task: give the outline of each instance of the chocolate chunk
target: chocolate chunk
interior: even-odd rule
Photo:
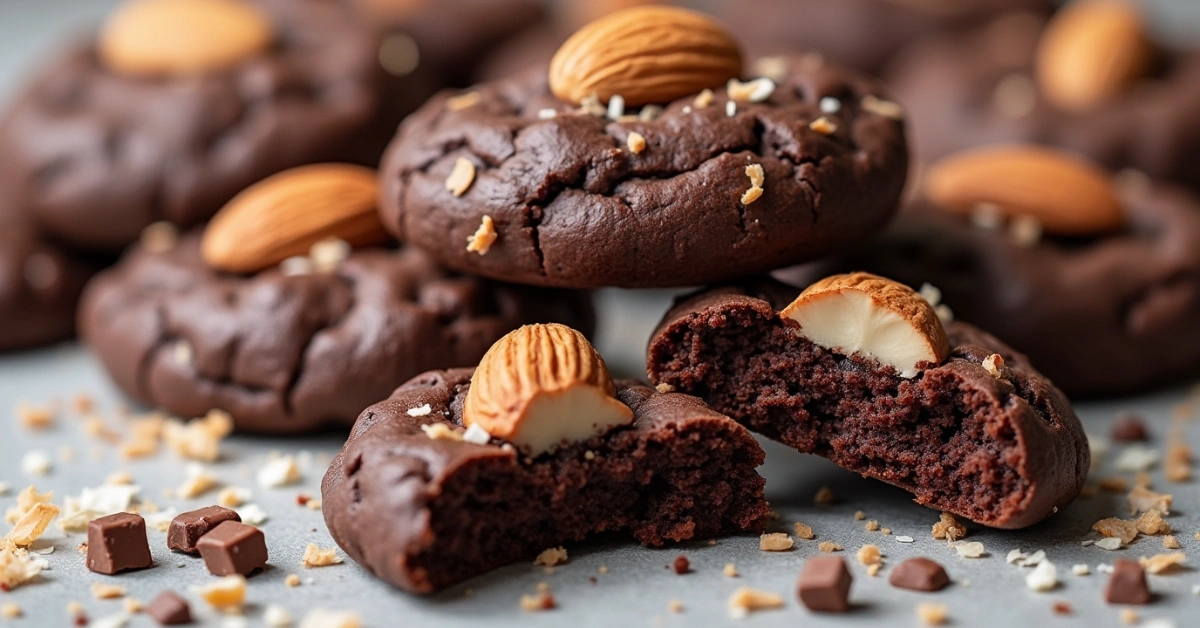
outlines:
[[[893,569],[889,578],[889,583],[894,587],[927,592],[938,591],[949,585],[950,580],[945,570],[939,563],[924,557],[917,557],[903,561]]]
[[[197,553],[197,543],[200,538],[219,525],[227,521],[241,522],[241,518],[237,513],[229,509],[218,506],[211,506],[180,514],[173,519],[169,528],[167,542],[168,547],[173,550],[193,554]]]
[[[809,610],[817,612],[845,612],[849,610],[849,592],[852,582],[852,577],[843,558],[836,556],[819,556],[808,559],[802,568],[798,583],[798,595],[801,601]]]
[[[127,570],[147,568],[153,565],[153,561],[148,544],[145,521],[141,516],[129,513],[118,513],[93,520],[88,525],[87,568],[94,572],[111,575]]]
[[[145,608],[145,613],[160,625],[176,625],[191,624],[193,621],[188,602],[172,590],[164,590],[155,597]]]
[[[1113,565],[1113,570],[1105,589],[1105,601],[1111,604],[1146,604],[1150,602],[1152,597],[1147,582],[1143,567],[1136,561],[1122,558],[1115,561]]]
[[[1138,415],[1128,414],[1122,414],[1117,417],[1112,427],[1111,436],[1114,441],[1127,442],[1138,442],[1147,440],[1148,435],[1144,421],[1142,417]]]
[[[673,569],[676,574],[681,575],[688,573],[690,569],[690,563],[686,556],[680,555],[673,561]]]
[[[264,534],[258,528],[235,521],[225,521],[206,534],[196,543],[196,547],[204,561],[207,568],[213,575],[224,576],[235,574],[248,575],[261,568],[266,564],[268,557]]]

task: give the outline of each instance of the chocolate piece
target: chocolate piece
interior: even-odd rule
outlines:
[[[1030,526],[1069,504],[1081,491],[1089,466],[1089,451],[1082,427],[1065,396],[1031,366],[1028,360],[991,336],[963,322],[945,325],[950,347],[949,359],[909,380],[899,377],[894,369],[860,356],[847,357],[809,342],[782,321],[776,312],[791,302],[800,290],[765,280],[721,288],[684,298],[664,319],[650,342],[647,369],[653,381],[702,398],[712,407],[756,431],[803,452],[819,454],[852,471],[893,484],[913,493],[917,502],[993,527],[1016,528]],[[1005,359],[999,378],[992,375],[982,363],[994,353]]]
[[[207,568],[213,575],[220,576],[239,574],[246,576],[264,567],[268,559],[265,536],[260,529],[237,521],[226,521],[221,523],[199,539],[195,546]]]
[[[387,397],[400,383],[428,369],[475,363],[498,338],[526,323],[562,322],[589,335],[595,326],[590,296],[585,293],[523,287],[458,275],[440,268],[416,248],[355,250],[335,272],[288,277],[273,268],[249,277],[214,272],[200,258],[198,235],[184,236],[173,249],[158,254],[136,247],[120,265],[96,278],[87,289],[80,311],[81,334],[123,391],[135,398],[179,416],[201,416],[213,407],[229,411],[239,432],[296,433],[331,427],[345,429],[365,406]]]
[[[1044,23],[1041,17],[1022,13],[1006,16],[986,25],[920,43],[894,61],[885,78],[909,113],[910,129],[915,155],[920,163],[983,144],[1024,143],[1049,145],[1087,156],[1115,172],[1125,169],[1141,170],[1156,180],[1173,181],[1200,192],[1200,129],[1194,113],[1200,109],[1200,50],[1166,50],[1149,76],[1135,83],[1107,102],[1087,111],[1066,111],[1052,105],[1041,95],[1033,78],[1035,58]]]
[[[1126,230],[1093,238],[1056,238],[1048,234],[1032,247],[1015,243],[1006,229],[982,229],[966,218],[949,215],[921,201],[904,211],[884,234],[848,249],[827,261],[778,274],[786,281],[800,286],[831,273],[862,270],[885,274],[916,289],[927,282],[937,287],[956,318],[978,325],[1029,356],[1038,369],[1071,396],[1119,395],[1167,385],[1200,375],[1200,246],[1200,198],[1174,185],[1123,186],[1122,202],[1130,224]]]
[[[185,599],[173,591],[169,590],[164,590],[155,597],[145,608],[145,613],[160,625],[185,625],[193,622],[189,604]]]
[[[683,575],[689,572],[690,568],[690,563],[686,556],[680,555],[673,562],[673,570],[678,575]]]
[[[1144,420],[1141,416],[1131,414],[1123,413],[1116,418],[1111,430],[1111,436],[1114,441],[1123,442],[1141,442],[1147,440],[1147,432]]]
[[[323,514],[332,536],[351,558],[393,585],[414,593],[428,593],[558,545],[602,532],[624,532],[648,547],[742,531],[762,532],[770,510],[763,497],[764,481],[754,468],[765,459],[761,448],[745,429],[690,396],[660,393],[638,382],[616,382],[618,399],[634,411],[634,423],[529,460],[510,447],[431,438],[421,427],[440,423],[459,428],[473,369],[457,369],[425,373],[397,389],[391,398],[366,409],[322,481]],[[408,410],[429,405],[431,412],[412,417]]]
[[[757,0],[753,4],[742,0],[722,0],[716,4],[716,13],[753,53],[769,54],[794,50],[798,43],[831,59],[876,74],[900,51],[911,43],[941,32],[956,32],[978,24],[1006,11],[1020,9],[1048,12],[1055,4],[1049,0],[926,0],[914,2],[887,0]]]
[[[1106,585],[1104,596],[1107,603],[1114,604],[1146,604],[1151,602],[1152,595],[1149,589],[1144,569],[1138,562],[1130,559],[1121,558],[1114,561],[1113,570]]]
[[[930,559],[922,557],[916,557],[905,560],[893,568],[889,577],[889,583],[895,587],[913,590],[930,592],[939,591],[949,585],[950,581],[948,574],[940,564]]]
[[[838,556],[813,556],[806,561],[801,570],[797,587],[799,599],[809,610],[816,612],[831,612],[840,613],[849,611],[849,593],[853,578],[843,558]]]
[[[908,170],[903,121],[886,116],[887,108],[863,106],[888,97],[877,81],[832,64],[813,69],[796,56],[783,59],[784,76],[765,103],[736,102],[730,117],[726,90],[717,85],[711,104],[697,104],[693,94],[668,104],[660,116],[614,123],[602,116],[585,114],[549,93],[546,70],[536,68],[514,78],[475,86],[481,104],[452,109],[449,93],[432,100],[403,124],[381,167],[381,218],[400,240],[426,249],[439,262],[461,271],[519,283],[580,288],[603,286],[642,287],[691,285],[738,277],[825,255],[879,229],[893,213]],[[471,186],[458,197],[447,190],[446,179],[463,158],[479,168]],[[466,243],[487,216],[493,220],[498,237],[484,255],[467,249]],[[744,205],[740,200],[752,185],[747,166],[762,165],[762,195]],[[648,146],[636,154],[625,147],[630,132],[642,134]],[[835,129],[826,134],[808,126],[823,115]],[[822,111],[821,100],[837,99],[838,111]]]
[[[145,521],[141,516],[130,513],[118,513],[96,519],[88,523],[87,532],[87,568],[94,572],[110,575],[129,570],[146,568],[154,565],[148,544]]]
[[[232,510],[215,505],[179,514],[171,522],[168,530],[167,545],[171,550],[194,554],[198,552],[197,543],[200,538],[222,523],[229,521],[242,522],[239,514]]]

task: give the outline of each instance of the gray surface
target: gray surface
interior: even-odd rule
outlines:
[[[1062,624],[1118,625],[1117,610],[1102,603],[1104,576],[1095,574],[1097,563],[1162,552],[1159,539],[1141,538],[1131,548],[1114,553],[1080,545],[1095,519],[1124,514],[1122,496],[1105,494],[1079,501],[1047,523],[1022,533],[972,529],[968,540],[982,541],[991,554],[979,560],[962,560],[928,533],[937,513],[912,504],[903,492],[856,477],[829,464],[766,442],[768,493],[787,530],[796,519],[810,524],[821,539],[841,543],[849,561],[860,544],[873,541],[883,549],[888,567],[909,556],[926,555],[945,564],[956,584],[941,594],[924,595],[899,591],[886,585],[887,570],[873,580],[855,563],[854,614],[837,617],[816,617],[799,607],[792,591],[800,564],[816,552],[815,542],[801,542],[795,550],[777,555],[759,552],[756,538],[742,537],[657,551],[644,550],[616,540],[569,546],[571,561],[550,576],[526,563],[505,568],[427,600],[396,593],[351,564],[311,570],[300,567],[300,555],[306,543],[331,544],[319,515],[294,504],[297,492],[316,493],[322,468],[314,464],[301,485],[267,492],[254,486],[252,474],[273,450],[330,455],[341,444],[336,436],[292,440],[229,439],[224,460],[212,469],[229,483],[253,488],[255,499],[271,517],[264,527],[270,547],[272,568],[251,580],[247,618],[258,626],[266,603],[281,603],[298,618],[308,608],[357,609],[371,626],[475,625],[687,626],[727,624],[725,600],[737,586],[747,585],[784,594],[786,609],[753,614],[746,625],[915,625],[913,608],[921,600],[947,604],[956,625],[991,626]],[[176,486],[185,478],[184,464],[167,453],[146,461],[123,463],[112,450],[86,438],[76,420],[65,412],[53,431],[32,434],[7,418],[0,420],[0,479],[17,490],[31,482],[56,492],[56,501],[102,483],[108,472],[127,468],[155,503],[184,509],[206,505],[212,498],[187,502],[162,498],[163,489]],[[67,626],[66,605],[71,599],[85,604],[92,619],[119,613],[120,603],[90,599],[91,583],[111,580],[145,602],[164,587],[181,591],[211,581],[199,561],[164,552],[164,534],[151,532],[157,567],[111,579],[88,573],[75,549],[82,536],[50,535],[56,551],[47,557],[52,567],[39,582],[0,596],[0,603],[17,602],[27,613],[14,626]],[[101,411],[116,425],[120,399],[93,360],[75,345],[67,345],[0,359],[0,417],[6,416],[18,401],[45,402],[85,392],[97,397]],[[0,0],[0,94],[12,89],[19,71],[48,49],[59,35],[104,14],[110,0]],[[619,373],[638,375],[646,337],[667,304],[667,294],[606,292],[599,346]],[[1117,410],[1137,410],[1153,421],[1156,448],[1164,445],[1170,407],[1185,396],[1179,391],[1116,403],[1087,403],[1079,409],[1090,431],[1103,434]],[[1160,600],[1138,612],[1145,617],[1175,617],[1179,626],[1194,625],[1197,601],[1189,591],[1200,579],[1192,569],[1150,580]],[[1027,571],[1004,563],[1004,555],[1013,548],[1044,549],[1059,569],[1062,586],[1050,593],[1034,593],[1023,586]],[[1189,555],[1196,551],[1200,490],[1194,484],[1165,485],[1157,468],[1153,474],[1158,489],[1175,493],[1177,512],[1169,519]],[[517,609],[517,598],[544,580],[553,586],[561,609],[532,616]],[[47,478],[27,478],[20,473],[20,455],[31,449],[45,449],[56,461]],[[857,509],[895,531],[891,537],[865,532],[852,516]],[[690,557],[695,572],[680,578],[663,567],[681,552]],[[841,500],[835,506],[813,507],[810,496],[827,484]],[[1187,32],[1187,21],[1163,19],[1166,2],[1155,2],[1157,19],[1178,34]],[[1057,600],[1070,601],[1076,612],[1071,620],[1051,617],[1050,606]],[[1200,17],[1200,3],[1181,0],[1179,16]],[[314,581],[292,590],[282,584],[289,572]],[[1090,564],[1092,576],[1072,577],[1069,567],[1077,562]],[[733,581],[721,575],[721,567],[733,561],[743,576]],[[682,600],[686,612],[673,616],[665,609],[672,598]],[[196,603],[207,625],[222,625],[222,619]],[[60,461],[63,445],[73,449],[75,462]],[[895,537],[906,534],[915,538],[913,544],[898,544]],[[1200,438],[1192,428],[1188,435],[1193,447],[1200,447]],[[14,502],[12,494],[0,497],[0,510]],[[140,616],[131,625],[152,625]]]

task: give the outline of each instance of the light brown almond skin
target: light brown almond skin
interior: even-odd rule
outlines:
[[[99,35],[98,52],[107,67],[119,73],[146,76],[199,74],[218,71],[244,62],[269,47],[274,37],[273,27],[267,16],[251,4],[234,0],[129,0],[111,15]]]
[[[463,418],[465,427],[476,423],[495,438],[507,439],[516,433],[528,403],[540,394],[557,392],[580,384],[596,387],[610,397],[615,397],[615,386],[604,360],[582,333],[561,324],[525,325],[508,334],[495,343],[484,356],[476,370],[464,406]]]
[[[1063,151],[1030,145],[1010,145],[979,148],[950,156],[930,166],[924,178],[924,194],[937,206],[947,211],[968,214],[981,204],[992,203],[1007,217],[1030,216],[1038,220],[1045,232],[1065,236],[1089,236],[1120,229],[1125,225],[1125,215],[1111,176],[1090,162]]]
[[[578,31],[561,46],[551,61],[549,81],[552,92],[562,100],[577,104],[594,93],[603,103],[619,94],[629,106],[663,103],[709,88],[722,88],[728,80],[739,76],[742,69],[742,56],[737,44],[721,25],[703,14],[673,7],[645,6],[622,10],[592,22]]]
[[[859,271],[827,277],[808,286],[794,301],[781,311],[781,316],[786,319],[789,311],[802,307],[807,303],[844,290],[854,290],[868,294],[878,306],[896,313],[908,321],[927,338],[939,364],[949,356],[949,341],[942,323],[932,306],[918,293],[902,283],[873,274]]]
[[[376,215],[378,185],[375,171],[361,166],[345,164],[316,164],[291,169],[268,178],[248,188],[230,201],[210,222],[203,235],[202,254],[207,264],[219,270],[241,273],[252,273],[271,267],[292,256],[307,255],[313,244],[328,238],[340,238],[356,248],[380,244],[390,240]]]
[[[1119,0],[1086,0],[1071,3],[1057,13],[1047,26],[1040,41],[1036,59],[1036,76],[1042,92],[1049,102],[1068,111],[1085,111],[1108,101],[1148,74],[1154,59],[1154,50],[1146,35],[1139,11],[1132,3]]]

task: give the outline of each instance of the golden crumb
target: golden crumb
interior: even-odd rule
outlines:
[[[609,568],[605,565],[601,565],[598,569],[598,573],[602,574],[606,574],[609,572]]]
[[[1170,524],[1164,520],[1157,510],[1149,510],[1142,514],[1136,522],[1136,527],[1138,531],[1149,536],[1154,536],[1162,534],[1169,534],[1172,530]]]
[[[177,496],[182,499],[194,499],[216,488],[219,484],[217,478],[202,470],[199,470],[181,484],[176,490]]]
[[[942,625],[948,622],[949,616],[947,606],[940,604],[924,602],[917,605],[916,610],[917,618],[922,624],[930,626]]]
[[[446,102],[447,108],[452,111],[460,111],[471,107],[481,102],[482,97],[480,93],[475,91],[471,91],[463,94],[448,98]]]
[[[837,125],[824,116],[821,116],[809,124],[810,129],[824,135],[830,135],[837,131]]]
[[[887,118],[894,120],[898,120],[902,119],[904,115],[903,108],[897,103],[892,101],[881,99],[871,95],[866,95],[861,101],[861,106],[864,111]]]
[[[630,132],[627,137],[627,146],[631,153],[636,155],[641,153],[646,149],[647,143],[645,137],[639,133],[635,132]]]
[[[886,535],[891,535],[892,531],[890,528],[885,527],[880,529],[881,534]]]
[[[551,591],[546,587],[539,585],[539,592],[532,595],[522,595],[520,598],[520,606],[523,611],[530,612],[535,612],[551,610],[557,607],[556,601]]]
[[[1186,555],[1182,552],[1170,552],[1172,553],[1158,554],[1148,558],[1140,557],[1139,562],[1146,572],[1152,574],[1159,574],[1168,571],[1181,564],[1185,561]]]
[[[55,419],[55,412],[50,406],[42,405],[37,405],[24,402],[19,402],[16,407],[15,412],[19,422],[25,427],[30,429],[39,430],[47,429],[53,426]]]
[[[314,543],[309,543],[306,548],[302,560],[303,565],[307,568],[323,567],[342,563],[343,559],[338,555],[335,548],[321,549]]]
[[[1165,549],[1178,549],[1181,547],[1179,542],[1176,536],[1172,535],[1167,535],[1163,537],[1162,542]]]
[[[67,613],[72,616],[83,614],[85,611],[85,607],[77,601],[70,601],[67,605]]]
[[[664,383],[660,383],[656,385],[656,389],[659,393],[664,394],[675,392],[675,387],[669,384]]]
[[[299,576],[295,574],[289,574],[284,581],[285,585],[291,588],[299,587],[301,584],[301,580]]]
[[[493,219],[489,215],[484,215],[476,231],[468,238],[466,250],[469,252],[475,252],[482,256],[486,254],[498,238]]]
[[[668,611],[672,613],[677,614],[684,612],[684,605],[680,600],[676,599],[671,599],[668,603]]]
[[[547,549],[538,554],[533,563],[536,566],[541,566],[552,567],[561,564],[566,563],[568,559],[568,552],[561,546]]]
[[[1106,518],[1095,523],[1092,528],[1103,536],[1119,538],[1123,543],[1128,544],[1135,538],[1138,532],[1136,524],[1132,521],[1123,520],[1116,518]]]
[[[738,577],[738,572],[735,565],[733,563],[729,563],[724,566],[723,570],[723,574],[727,577],[732,578]]]
[[[870,564],[866,568],[867,574],[871,577],[876,577],[881,569],[882,567],[882,562]]]
[[[829,553],[840,551],[843,549],[840,545],[831,541],[823,541],[818,545],[818,549],[822,552]]]
[[[1182,441],[1182,434],[1167,446],[1164,462],[1164,474],[1167,480],[1173,482],[1185,482],[1190,480],[1192,476],[1192,455],[1190,447]]]
[[[462,433],[450,427],[444,423],[439,422],[435,423],[422,425],[421,429],[429,439],[439,440],[462,441]]]
[[[137,599],[130,597],[125,597],[122,603],[125,612],[132,614],[141,613],[145,606]]]
[[[4,538],[5,541],[17,547],[28,547],[42,535],[52,520],[59,514],[60,510],[57,506],[46,502],[37,502],[19,518],[11,532],[10,530]]]
[[[814,503],[818,505],[828,505],[834,503],[835,499],[834,495],[831,489],[826,486],[822,486],[818,490],[813,499]]]
[[[1139,617],[1135,611],[1130,608],[1123,608],[1119,615],[1121,622],[1126,625],[1136,625],[1139,621]]]
[[[212,607],[223,610],[238,609],[244,604],[246,591],[246,578],[236,574],[227,576],[196,589],[197,595]]]
[[[740,202],[744,205],[748,205],[756,201],[762,196],[763,188],[759,187],[749,187],[743,194],[740,199]]]
[[[1123,493],[1127,491],[1129,487],[1129,483],[1126,478],[1113,476],[1100,479],[1097,484],[1099,489],[1107,492],[1118,493]]]
[[[815,538],[815,535],[811,527],[801,522],[796,522],[793,527],[796,536],[801,539],[808,540]]]
[[[228,508],[236,508],[244,504],[247,491],[238,487],[232,486],[228,486],[218,491],[217,500],[218,505]]]
[[[453,196],[459,197],[466,193],[473,183],[476,175],[476,167],[472,162],[463,157],[458,157],[452,171],[445,181],[445,189],[451,192]]]
[[[760,550],[774,552],[791,550],[795,542],[785,533],[767,533],[760,536]]]
[[[92,596],[96,599],[112,599],[121,598],[126,595],[126,590],[120,586],[104,583],[97,582],[92,585],[91,590]]]
[[[693,105],[698,108],[703,108],[712,104],[714,100],[714,92],[710,89],[706,88],[699,93],[693,100]]]
[[[861,546],[857,553],[857,558],[860,563],[864,565],[872,565],[881,563],[882,559],[882,555],[879,547],[873,544],[866,544]]]
[[[19,618],[23,615],[23,611],[21,607],[14,603],[6,603],[0,606],[0,617],[11,620]]]
[[[998,379],[1002,378],[1001,366],[1002,368],[1005,364],[1003,358],[998,354],[992,354],[983,360],[982,364],[985,370],[992,376]]]
[[[861,521],[865,520],[866,516],[864,512],[860,510],[861,511],[856,511],[854,514],[854,519],[857,521]]]
[[[77,414],[82,415],[90,414],[94,410],[95,406],[94,399],[89,395],[85,393],[78,393],[72,398],[71,405],[72,411]]]
[[[317,511],[323,510],[322,509],[323,504],[321,499],[311,498],[305,503],[305,507],[310,510]]]
[[[877,531],[880,529],[880,525],[877,521],[873,520],[868,520],[864,525],[864,530],[869,531]]]
[[[747,587],[739,587],[728,600],[727,605],[731,616],[737,618],[745,617],[751,612],[761,610],[776,609],[784,607],[783,598],[776,593],[758,590]]]
[[[967,530],[965,526],[958,522],[952,514],[948,512],[942,512],[940,515],[940,520],[932,526],[932,538],[953,541],[964,538],[967,534]]]
[[[1161,514],[1169,514],[1174,495],[1158,493],[1150,489],[1145,484],[1136,484],[1127,496],[1126,500],[1131,514],[1153,510]]]
[[[164,422],[162,426],[163,440],[171,450],[181,457],[205,462],[215,462],[220,456],[220,443],[233,429],[232,419],[228,413],[220,410],[212,410],[203,417],[186,423],[173,419]]]
[[[104,483],[108,485],[129,485],[133,484],[133,478],[131,473],[127,471],[115,471],[106,476]]]

